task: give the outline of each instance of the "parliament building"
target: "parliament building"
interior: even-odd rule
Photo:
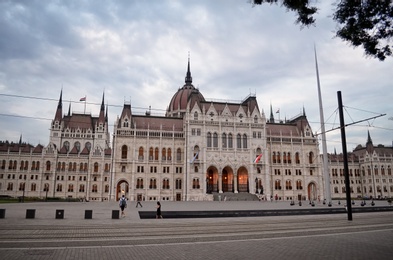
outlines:
[[[62,91],[50,128],[50,144],[35,146],[25,143],[0,142],[0,195],[12,196],[76,198],[97,201],[118,200],[123,193],[130,201],[139,200],[196,201],[222,199],[251,199],[291,201],[306,200],[321,200],[325,198],[324,181],[329,181],[333,198],[344,198],[345,194],[342,159],[336,155],[329,155],[329,180],[324,180],[318,140],[309,125],[305,111],[288,120],[275,120],[271,106],[269,116],[259,109],[256,95],[250,94],[238,102],[208,100],[193,86],[189,60],[184,85],[175,92],[163,116],[152,115],[148,110],[144,115],[133,113],[131,103],[124,103],[121,113],[115,120],[112,139],[108,127],[108,106],[105,108],[103,95],[99,115],[95,117],[85,113],[72,113],[70,104],[67,114],[63,110]],[[358,146],[351,155],[350,171],[354,197],[360,196],[389,197],[393,196],[393,185],[391,171],[393,160],[392,147],[373,147],[370,136],[366,147]]]

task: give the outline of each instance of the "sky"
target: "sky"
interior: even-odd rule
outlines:
[[[48,145],[51,121],[54,117],[61,90],[63,94],[63,113],[67,113],[70,105],[73,113],[85,112],[98,116],[103,93],[109,109],[109,131],[113,133],[113,125],[125,102],[131,102],[133,113],[142,114],[151,107],[152,115],[164,115],[172,97],[184,83],[189,57],[193,82],[207,100],[240,101],[252,94],[256,95],[260,110],[269,118],[271,106],[276,120],[290,119],[300,114],[304,109],[313,131],[321,141],[321,131],[315,63],[314,46],[316,47],[323,104],[328,152],[342,152],[341,131],[334,129],[340,126],[337,92],[341,90],[345,124],[352,124],[346,128],[347,151],[352,151],[358,144],[365,145],[369,131],[374,144],[393,145],[393,116],[392,87],[393,57],[382,62],[365,56],[362,48],[354,48],[335,36],[337,25],[331,18],[335,1],[312,1],[318,8],[315,26],[303,28],[295,22],[297,16],[278,5],[253,5],[247,0],[128,1],[78,0],[63,1],[35,0],[16,1],[4,0],[0,3],[0,141],[18,142],[22,135],[22,141],[35,145]],[[80,99],[86,96],[86,109]],[[386,115],[373,119],[368,119],[382,114]]]

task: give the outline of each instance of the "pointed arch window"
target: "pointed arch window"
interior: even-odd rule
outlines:
[[[138,160],[144,160],[144,151],[143,147],[139,147],[138,154]]]
[[[300,164],[300,157],[299,152],[296,152],[295,154],[295,158],[296,164]]]
[[[213,147],[217,148],[218,146],[218,135],[219,134],[215,133],[213,135]]]
[[[168,160],[171,161],[172,156],[171,151],[170,147],[169,149],[168,147]]]
[[[240,149],[241,149],[241,135],[239,134],[237,134],[237,148]]]
[[[151,178],[150,180],[149,189],[157,189],[157,183],[155,182],[157,182],[155,178]]]
[[[280,152],[277,152],[277,163],[281,163],[281,156]]]
[[[121,149],[121,158],[123,159],[127,159],[127,155],[128,149],[127,145],[123,145]]]
[[[94,165],[94,172],[97,173],[99,168],[99,166],[98,162],[95,162]]]
[[[194,120],[198,120],[198,112],[195,111],[194,114]]]
[[[229,133],[228,136],[228,148],[231,148],[229,149],[233,148],[233,137],[231,133]]]
[[[164,178],[163,181],[162,185],[162,189],[170,189],[169,180],[168,178]]]
[[[157,148],[155,148],[154,159],[156,161],[160,160],[159,159],[159,149]]]
[[[79,192],[84,192],[85,190],[85,185],[84,184],[80,184],[79,188]]]
[[[181,148],[178,148],[176,152],[176,159],[177,161],[181,161],[182,159]]]
[[[212,135],[209,131],[207,134],[207,147],[212,147]]]
[[[136,189],[143,189],[144,185],[143,184],[143,178],[138,178],[137,180]]]
[[[227,148],[227,137],[226,133],[223,133],[222,136],[222,148]]]
[[[279,180],[275,180],[275,190],[281,190],[281,181]]]
[[[175,189],[182,189],[182,181],[179,177],[178,179],[176,179]]]
[[[162,148],[161,158],[164,162],[166,159],[166,148]]]
[[[258,122],[258,118],[256,114],[254,117],[254,123],[257,124]]]
[[[243,134],[243,148],[246,149],[247,149],[248,145],[247,144],[248,140],[247,142],[247,135],[245,134]]]

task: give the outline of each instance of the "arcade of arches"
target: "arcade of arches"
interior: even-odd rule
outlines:
[[[220,192],[218,193],[227,192],[232,192],[236,193],[241,192],[250,192],[250,187],[248,179],[248,170],[244,167],[240,167],[235,174],[233,170],[230,166],[225,166],[221,172],[217,171],[219,170],[214,166],[210,166],[207,170],[206,177],[207,193]]]

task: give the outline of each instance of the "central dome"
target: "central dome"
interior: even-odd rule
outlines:
[[[190,102],[190,108],[192,108],[196,102],[205,101],[203,96],[192,84],[192,79],[190,69],[190,62],[188,59],[188,67],[187,74],[185,78],[185,85],[176,92],[172,98],[167,111],[167,116],[178,117],[182,117],[186,111],[188,102]]]

